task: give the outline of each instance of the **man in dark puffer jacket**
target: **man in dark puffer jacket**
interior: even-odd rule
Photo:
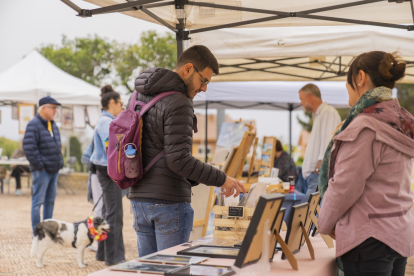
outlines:
[[[27,125],[23,141],[23,146],[24,152],[30,164],[30,168],[33,176],[33,188],[31,214],[32,226],[33,232],[35,227],[40,221],[40,206],[43,205],[43,220],[52,218],[56,193],[56,189],[59,169],[63,167],[63,160],[61,150],[61,142],[59,130],[53,120],[57,110],[57,106],[61,104],[54,99],[48,96],[39,100],[39,112]]]
[[[191,186],[202,182],[207,185],[221,187],[225,196],[238,195],[241,191],[245,192],[244,186],[233,178],[227,177],[225,173],[199,160],[192,156],[192,138],[194,114],[192,100],[196,94],[207,89],[207,85],[214,74],[219,74],[218,62],[212,53],[204,46],[195,45],[184,52],[180,57],[173,71],[161,68],[148,68],[135,80],[135,87],[138,93],[137,101],[148,102],[161,92],[178,91],[182,94],[174,94],[164,98],[154,105],[144,116],[142,146],[143,166],[147,165],[164,149],[166,154],[155,163],[145,176],[132,187],[129,192],[134,216],[134,225],[138,238],[138,246],[139,256],[144,256],[188,241],[193,224],[193,210],[190,204],[191,200]]]

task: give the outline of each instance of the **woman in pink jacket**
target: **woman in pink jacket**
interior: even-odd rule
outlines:
[[[341,258],[345,276],[360,275],[383,275],[391,276],[404,275],[407,257],[414,255],[414,216],[412,208],[414,195],[410,188],[410,177],[414,152],[414,117],[400,105],[397,99],[392,98],[392,89],[397,81],[403,77],[406,65],[397,54],[375,51],[362,54],[355,59],[349,69],[346,86],[349,94],[349,104],[352,108],[349,116],[335,134],[327,149],[322,165],[319,186],[323,200],[319,221],[319,231],[323,234],[328,234],[336,239],[336,255]]]

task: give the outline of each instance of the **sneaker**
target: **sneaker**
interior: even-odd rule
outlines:
[[[95,247],[91,245],[90,245],[86,247],[88,248],[86,249],[90,249],[89,250],[97,252],[97,247]]]
[[[22,194],[21,190],[19,189],[15,191],[17,192],[15,193],[17,196],[21,196]]]

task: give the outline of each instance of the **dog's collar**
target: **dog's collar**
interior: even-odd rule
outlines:
[[[92,244],[93,240],[93,239],[90,232],[87,224],[87,220],[83,221],[77,222],[72,223],[74,224],[74,239],[72,243],[72,245],[74,248],[78,248],[76,247],[77,235],[79,225],[83,223],[87,227],[88,231],[88,237],[90,241],[90,244],[89,242],[88,246]]]
[[[88,228],[88,232],[90,232],[90,234],[93,240],[102,241],[106,239],[108,237],[106,232],[102,232],[100,235],[98,232],[94,227],[93,224],[93,218],[92,216],[88,218],[87,223]]]

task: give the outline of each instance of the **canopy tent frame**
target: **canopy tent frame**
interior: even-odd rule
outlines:
[[[319,20],[352,24],[377,26],[382,27],[404,29],[410,31],[414,31],[414,0],[362,0],[354,2],[328,6],[315,9],[291,12],[287,12],[263,9],[241,7],[202,2],[197,2],[185,0],[163,1],[165,0],[138,0],[134,1],[126,0],[126,3],[119,4],[93,9],[83,9],[78,6],[69,0],[60,0],[78,13],[79,17],[91,17],[95,15],[118,12],[135,11],[141,11],[149,16],[160,24],[168,28],[176,34],[177,48],[177,57],[179,57],[184,49],[184,41],[190,39],[189,35],[197,33],[211,31],[226,28],[238,27],[257,23],[282,19],[292,17],[296,17]],[[400,4],[406,2],[410,2],[411,11],[413,19],[413,25],[404,25],[370,21],[315,15],[311,14],[370,4],[384,1],[391,3]],[[209,27],[190,30],[185,30],[184,9],[184,5],[188,5],[220,9],[271,15],[270,17],[261,18],[236,22]],[[165,21],[149,10],[151,8],[167,6],[174,5],[176,12],[181,15],[177,17],[179,22],[175,27]]]
[[[79,17],[91,17],[94,15],[117,12],[136,11],[141,11],[150,17],[158,23],[168,28],[176,34],[177,52],[177,59],[181,55],[185,48],[185,41],[190,40],[190,34],[194,34],[227,28],[231,28],[249,25],[262,22],[284,19],[284,18],[295,17],[352,24],[367,25],[399,29],[404,29],[408,31],[414,31],[414,25],[401,25],[382,22],[359,20],[317,15],[313,15],[316,13],[335,10],[386,1],[390,3],[400,4],[406,2],[410,2],[411,12],[414,24],[414,0],[361,0],[353,2],[300,11],[289,12],[285,12],[267,9],[261,9],[241,7],[202,2],[197,2],[185,0],[163,1],[165,0],[138,0],[134,1],[128,0],[124,3],[93,9],[82,9],[69,0],[60,0],[78,13]],[[189,5],[219,9],[271,15],[267,17],[224,24],[190,30],[187,30],[185,24],[184,9],[185,5]],[[354,57],[351,60],[342,71],[342,56],[336,56],[333,62],[315,61],[325,67],[325,70],[314,68],[303,67],[301,63],[285,64],[280,61],[286,60],[294,60],[295,58],[287,58],[270,60],[252,59],[248,59],[257,63],[271,63],[275,65],[273,68],[278,68],[286,66],[315,71],[320,71],[321,75],[317,78],[304,77],[299,75],[268,71],[271,68],[245,68],[243,63],[230,65],[220,64],[221,68],[230,67],[240,69],[240,72],[255,71],[300,77],[311,80],[325,80],[345,75]],[[179,23],[174,26],[170,24],[149,10],[149,9],[158,7],[169,6],[174,5]],[[289,153],[291,153],[291,133],[292,111],[297,108],[292,104],[290,104],[288,109],[290,113],[289,120]],[[272,103],[253,103],[249,105],[250,108],[261,104],[274,106]],[[333,64],[339,65],[339,71],[331,70]],[[208,101],[205,101],[206,117],[207,118]],[[323,77],[327,73],[334,73],[334,76]],[[207,132],[206,134],[206,159],[207,161]],[[414,66],[414,62],[407,62],[407,65]],[[234,72],[230,73],[223,72],[222,74],[235,74]],[[221,104],[229,106],[228,104]]]

